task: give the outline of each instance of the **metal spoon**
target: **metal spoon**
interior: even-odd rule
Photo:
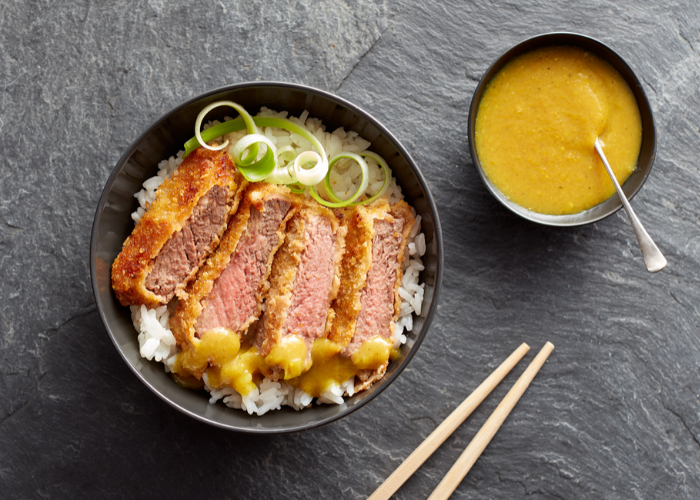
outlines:
[[[607,172],[611,179],[621,200],[626,211],[638,242],[646,266],[649,272],[655,273],[661,270],[667,265],[667,261],[640,222],[616,179],[614,174],[602,150],[602,144],[598,137],[595,142],[595,148],[603,163]]]

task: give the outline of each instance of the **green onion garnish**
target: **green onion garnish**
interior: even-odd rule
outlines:
[[[362,195],[367,188],[369,179],[369,175],[368,166],[361,156],[355,153],[347,152],[341,152],[332,159],[329,163],[328,173],[325,177],[325,186],[329,196],[336,201],[329,202],[321,198],[316,191],[314,185],[310,186],[310,194],[314,199],[325,206],[332,208],[339,208],[351,205],[354,201]],[[342,158],[347,158],[356,161],[360,167],[362,172],[362,176],[360,185],[354,194],[346,200],[340,200],[331,188],[329,179],[331,170],[334,164]]]
[[[329,171],[324,180],[324,185],[329,196],[335,204],[332,205],[324,200],[319,202],[327,206],[339,207],[360,205],[369,204],[373,202],[384,195],[389,185],[391,176],[388,165],[381,156],[373,152],[367,151],[359,153],[359,156],[371,158],[375,160],[382,169],[384,176],[383,184],[378,192],[368,199],[361,201],[352,201],[357,198],[355,195],[349,199],[344,201],[339,198],[334,192],[330,184],[330,174],[333,165],[340,155],[336,156],[329,164]],[[312,186],[311,191],[311,196],[318,201],[321,198]],[[362,164],[366,166],[366,162],[359,163],[362,170],[363,180],[363,184],[365,181],[365,171]],[[361,185],[360,189],[364,192]]]
[[[230,133],[246,129],[248,133],[233,146],[231,153],[234,162],[245,178],[251,182],[263,181],[286,185],[295,193],[304,193],[306,185],[310,187],[310,195],[322,205],[332,208],[339,208],[354,205],[371,203],[385,193],[391,178],[387,163],[376,153],[365,151],[361,153],[341,152],[328,162],[323,145],[304,127],[285,119],[268,117],[251,117],[243,107],[231,101],[221,101],[209,105],[203,109],[197,117],[194,137],[185,143],[185,157],[200,146],[210,150],[221,150],[228,146],[229,140],[214,148],[206,143]],[[348,200],[341,200],[334,192],[330,185],[330,173],[333,165],[343,158],[351,159],[357,162],[361,169],[361,182],[356,192]],[[277,150],[273,142],[259,131],[258,127],[275,127],[285,129],[306,139],[317,151],[306,151],[297,155],[293,147],[286,146]],[[362,201],[356,201],[367,190],[369,179],[368,167],[363,157],[373,158],[381,167],[384,175],[384,181],[380,190],[374,196]],[[219,106],[230,106],[237,110],[241,117],[201,130],[202,121],[208,112]],[[314,186],[323,181],[331,201],[324,200],[316,191]],[[261,143],[265,145],[266,150],[262,158],[256,161]],[[287,164],[281,167],[278,161],[283,161]]]
[[[296,194],[301,194],[305,192],[306,186],[304,186],[298,183],[294,183],[296,184],[290,184],[286,186],[292,191],[292,192]]]
[[[391,177],[391,173],[387,163],[383,158],[374,152],[365,151],[360,153],[360,156],[371,158],[376,161],[381,168],[384,175],[383,183],[379,191],[374,195],[366,200],[354,203],[356,205],[370,204],[379,198],[384,195],[389,186]]]

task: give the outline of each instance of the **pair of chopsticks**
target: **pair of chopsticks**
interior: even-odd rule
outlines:
[[[530,349],[524,342],[449,416],[431,434],[391,475],[367,500],[388,500],[399,488],[450,435],[454,432],[491,392]],[[548,357],[555,346],[548,341],[494,411],[431,495],[428,500],[447,500],[469,471],[494,436]]]

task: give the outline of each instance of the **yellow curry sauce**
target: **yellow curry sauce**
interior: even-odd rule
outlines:
[[[621,185],[635,169],[641,143],[641,118],[634,95],[622,76],[605,61],[579,48],[566,46],[556,46],[537,49],[517,57],[504,66],[489,83],[479,104],[475,127],[476,150],[484,172],[497,188],[513,202],[535,212],[554,215],[572,214],[591,208],[613,195],[615,189],[594,149],[595,139],[600,136],[605,153],[618,181]]]
[[[175,380],[181,385],[194,389],[202,387],[201,377],[206,372],[209,385],[214,388],[229,386],[244,396],[256,388],[255,382],[273,373],[270,366],[281,366],[285,368],[286,382],[314,397],[319,397],[334,384],[342,384],[356,376],[361,370],[378,368],[391,359],[398,357],[398,349],[392,349],[392,343],[379,335],[363,343],[350,358],[343,356],[341,346],[325,338],[318,339],[314,342],[311,352],[311,361],[307,363],[307,348],[303,341],[292,335],[273,349],[267,357],[263,357],[252,343],[252,339],[245,339],[241,342],[237,334],[221,329],[208,332],[191,347],[178,354],[173,370]]]

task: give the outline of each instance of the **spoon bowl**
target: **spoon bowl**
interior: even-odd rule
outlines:
[[[517,215],[533,222],[546,225],[565,227],[586,225],[610,216],[624,206],[619,197],[613,196],[592,208],[578,213],[565,215],[550,215],[538,213],[527,209],[508,199],[491,181],[484,172],[476,150],[475,139],[475,126],[479,105],[484,92],[492,78],[509,62],[520,55],[538,48],[551,45],[565,45],[579,47],[599,57],[610,64],[626,81],[635,97],[642,121],[642,139],[636,169],[621,187],[627,199],[632,199],[641,188],[648,177],[655,159],[656,143],[655,125],[651,108],[640,81],[631,68],[616,52],[601,42],[583,35],[572,33],[550,33],[533,37],[516,45],[497,58],[484,74],[474,93],[470,107],[468,127],[468,138],[472,160],[483,182],[494,197],[504,206]]]
[[[389,130],[366,111],[336,95],[307,86],[280,82],[250,82],[231,85],[202,94],[178,106],[156,120],[124,153],[107,181],[96,210],[90,246],[90,265],[92,285],[98,311],[108,334],[122,358],[135,375],[156,395],[175,409],[199,421],[232,431],[261,434],[277,434],[306,430],[330,423],[346,416],[371,402],[399,376],[414,356],[426,335],[437,308],[442,281],[443,257],[442,235],[436,206],[420,168],[400,142]],[[315,405],[302,411],[296,411],[287,407],[258,416],[252,416],[243,411],[231,409],[220,403],[211,406],[207,392],[186,390],[176,384],[160,363],[146,360],[140,356],[138,339],[127,307],[121,306],[111,287],[111,265],[134,226],[131,214],[139,206],[133,194],[141,189],[143,182],[156,174],[158,162],[177,153],[185,142],[192,137],[194,123],[201,109],[210,103],[227,99],[239,103],[254,114],[263,106],[286,111],[297,117],[306,109],[311,116],[321,119],[330,130],[340,127],[354,131],[371,142],[371,150],[386,159],[407,201],[422,218],[422,230],[426,238],[426,251],[421,279],[426,285],[421,315],[414,318],[412,341],[401,346],[399,355],[387,368],[386,375],[369,389],[346,398],[342,405]],[[218,107],[209,118],[222,120],[227,111]]]

